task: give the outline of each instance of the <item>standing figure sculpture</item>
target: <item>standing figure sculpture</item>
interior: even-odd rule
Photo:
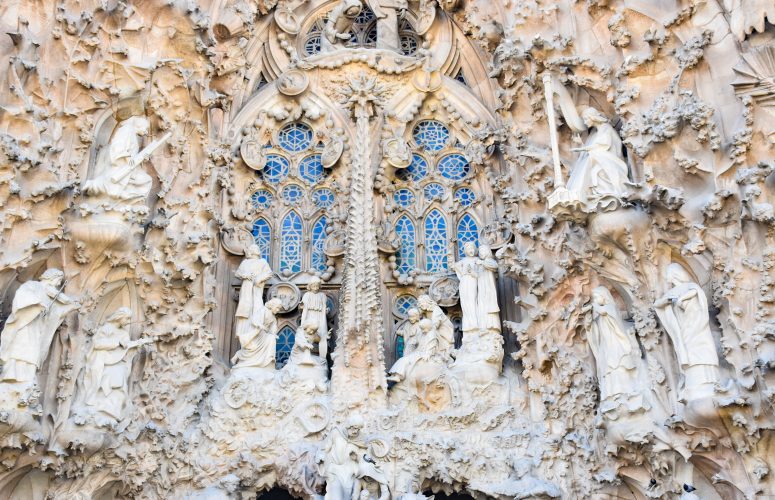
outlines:
[[[417,349],[419,340],[418,323],[420,319],[420,311],[416,308],[410,308],[407,313],[407,320],[402,324],[397,332],[397,336],[402,337],[404,342],[404,348],[402,356],[393,365],[388,372],[388,380],[398,382],[402,380],[406,377],[408,365],[412,361],[408,361],[413,352]]]
[[[234,365],[233,370],[253,368],[274,370],[275,366],[277,331],[277,324],[276,315],[282,308],[282,302],[275,297],[252,312],[248,326],[237,332],[241,348],[232,359]]]
[[[681,265],[673,263],[667,267],[666,276],[670,289],[654,303],[655,310],[659,319],[672,341],[684,379],[684,385],[688,399],[709,395],[713,390],[713,385],[719,380],[719,360],[714,339],[710,329],[708,305],[706,296],[702,289]]]
[[[500,315],[500,309],[498,303],[495,274],[498,272],[498,265],[488,245],[480,245],[479,252],[480,266],[477,278],[477,322],[480,330],[499,332],[501,331]]]
[[[592,130],[584,146],[572,149],[581,153],[574,166],[568,182],[567,188],[573,199],[579,201],[589,209],[598,207],[603,210],[616,208],[618,199],[627,194],[628,172],[628,167],[624,160],[622,153],[622,142],[618,134],[605,116],[595,108],[589,107],[582,112],[581,116],[585,125]]]
[[[86,359],[86,368],[82,386],[85,408],[88,413],[93,415],[95,423],[100,426],[117,424],[123,418],[125,403],[128,396],[128,383],[131,370],[131,363],[137,348],[154,341],[150,339],[131,340],[129,329],[132,315],[128,308],[122,307],[115,311],[97,331],[92,340],[92,348]]]
[[[153,179],[142,168],[142,163],[149,158],[154,151],[168,140],[171,135],[169,132],[159,139],[151,144],[141,151],[139,137],[148,135],[150,127],[148,120],[144,117],[136,116],[122,121],[114,133],[109,146],[109,166],[94,178],[85,182],[83,188],[86,195],[94,197],[105,196],[114,200],[120,200],[129,204],[144,203],[151,190]]]
[[[301,320],[300,324],[305,330],[308,324],[314,325],[313,333],[315,333],[319,339],[318,349],[320,358],[326,360],[328,352],[328,343],[327,308],[327,298],[325,294],[320,291],[321,280],[317,277],[312,277],[307,286],[307,292],[303,295],[300,305],[302,309]]]
[[[593,289],[592,302],[588,309],[591,309],[592,317],[587,333],[587,339],[596,361],[597,376],[600,384],[601,400],[604,405],[619,395],[631,395],[638,392],[638,365],[641,361],[640,348],[634,336],[628,331],[609,290],[602,286]]]
[[[424,317],[430,319],[432,323],[432,328],[436,333],[437,344],[436,349],[437,353],[447,358],[450,354],[454,347],[454,326],[451,321],[433,299],[427,295],[421,295],[418,299],[417,304]]]
[[[257,245],[251,244],[245,250],[245,258],[237,269],[235,276],[242,281],[237,309],[235,315],[235,329],[237,337],[240,338],[254,328],[253,317],[264,307],[263,293],[266,282],[272,277],[273,273],[267,261],[261,257],[260,249]]]
[[[5,381],[31,383],[36,382],[36,375],[46,358],[54,335],[68,313],[78,308],[78,302],[62,293],[64,278],[64,273],[57,269],[49,269],[42,274],[40,281],[29,281],[21,285],[14,296],[11,313],[0,336],[0,360],[3,364],[0,380]]]
[[[478,303],[478,282],[479,270],[481,266],[478,256],[475,242],[468,242],[464,244],[464,257],[457,261],[452,266],[459,280],[459,294],[462,313],[462,329],[463,333],[473,332],[479,330],[477,309]]]

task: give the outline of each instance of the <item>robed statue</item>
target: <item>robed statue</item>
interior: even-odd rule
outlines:
[[[5,381],[30,383],[36,381],[36,375],[46,358],[54,335],[68,313],[78,308],[78,302],[63,293],[64,273],[57,269],[49,269],[42,274],[40,281],[29,281],[21,285],[14,296],[11,313],[0,336],[0,360],[3,364],[0,380]]]
[[[252,244],[245,249],[245,257],[234,275],[241,280],[241,284],[237,309],[235,314],[236,334],[238,338],[249,335],[248,331],[252,330],[256,321],[255,317],[264,306],[263,297],[264,287],[273,274],[269,265],[265,259],[261,257],[261,253],[258,245]]]
[[[274,370],[275,365],[277,330],[277,322],[276,315],[282,308],[282,302],[278,298],[273,298],[253,311],[245,327],[238,331],[238,337],[241,348],[231,360],[235,365],[234,370],[247,368],[270,369]]]

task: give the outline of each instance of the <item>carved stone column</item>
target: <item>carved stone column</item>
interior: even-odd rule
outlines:
[[[352,150],[351,184],[346,231],[347,235],[343,282],[341,292],[340,321],[334,357],[332,380],[332,390],[335,400],[351,407],[370,402],[369,407],[381,406],[385,401],[387,383],[385,374],[383,344],[382,303],[380,284],[378,252],[374,217],[372,158],[370,134],[370,118],[376,116],[382,90],[375,79],[362,74],[342,90],[348,99],[346,103],[355,120],[356,136]]]

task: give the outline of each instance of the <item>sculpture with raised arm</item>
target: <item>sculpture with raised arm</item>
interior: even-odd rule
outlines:
[[[78,308],[78,302],[62,293],[64,286],[64,273],[57,269],[49,269],[43,273],[39,281],[29,281],[21,285],[14,296],[11,313],[0,336],[0,360],[3,364],[0,380],[4,382],[36,383],[36,375],[46,358],[54,335],[68,313]]]
[[[97,331],[92,340],[92,348],[86,358],[85,372],[82,383],[83,399],[84,406],[79,415],[82,422],[91,415],[97,426],[114,425],[122,420],[129,389],[128,383],[131,370],[132,359],[139,347],[154,342],[150,339],[140,339],[132,342],[128,328],[133,314],[128,308],[122,307],[115,311]]]
[[[282,303],[279,299],[275,298],[254,310],[247,325],[238,332],[241,349],[232,357],[233,371],[249,369],[275,369],[276,342],[277,336],[277,320],[275,315],[282,309]]]
[[[148,121],[145,117],[135,116],[121,122],[110,141],[108,154],[110,163],[96,177],[85,182],[83,188],[86,195],[92,197],[106,197],[112,200],[118,200],[128,204],[144,203],[151,190],[153,180],[142,168],[142,163],[149,158],[151,154],[168,140],[171,135],[170,131],[141,151],[139,138],[148,134],[150,126]]]

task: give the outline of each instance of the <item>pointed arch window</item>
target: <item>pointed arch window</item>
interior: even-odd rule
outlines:
[[[464,254],[464,245],[469,242],[474,242],[478,248],[479,244],[478,231],[478,226],[475,220],[471,215],[466,213],[459,221],[457,227],[456,232],[458,251],[458,258],[463,258]]]
[[[290,356],[293,347],[295,343],[295,332],[292,327],[286,324],[278,333],[276,343],[276,368],[282,368],[287,362]]]
[[[313,226],[312,233],[311,267],[313,270],[322,272],[326,270],[326,257],[324,250],[326,235],[327,220],[326,216],[321,216]]]
[[[302,235],[303,227],[301,217],[294,211],[290,211],[283,220],[281,226],[280,268],[280,272],[291,273],[296,273],[301,271],[301,257]]]
[[[254,223],[252,229],[253,238],[260,251],[261,257],[270,262],[271,236],[271,227],[267,220],[263,218],[259,218]]]
[[[408,216],[404,215],[397,220],[395,228],[400,241],[400,246],[396,261],[397,269],[401,275],[405,275],[416,268],[416,242],[415,227],[413,222]]]
[[[447,241],[448,243],[447,227],[447,223],[442,213],[438,209],[433,209],[426,217],[424,223],[424,233],[426,265],[426,271],[433,273],[438,273],[448,271]]]

